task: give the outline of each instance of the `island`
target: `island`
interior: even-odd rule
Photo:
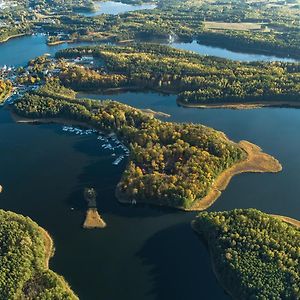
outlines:
[[[234,209],[236,210],[225,212],[202,212],[198,216],[192,223],[192,227],[204,240],[209,250],[211,257],[214,272],[218,280],[229,295],[234,299],[300,299],[300,267],[299,263],[300,253],[300,222],[286,217],[271,216],[267,214],[254,209]]]
[[[70,288],[64,279],[49,269],[49,259],[53,256],[54,252],[53,242],[48,233],[29,218],[12,212],[0,210],[0,240],[1,246],[0,251],[1,259],[0,263],[1,267],[1,279],[0,283],[1,299],[55,299],[78,300],[78,298]]]
[[[165,122],[130,106],[113,101],[101,101],[75,98],[74,93],[65,87],[60,88],[57,80],[49,80],[46,85],[35,91],[26,94],[11,106],[12,111],[25,121],[53,122],[77,124],[109,134],[113,132],[130,150],[129,160],[125,171],[115,191],[119,201],[127,203],[147,203],[173,207],[186,210],[198,210],[205,209],[215,201],[226,186],[233,175],[244,172],[279,172],[282,168],[279,162],[271,156],[262,152],[260,148],[246,142],[236,143],[228,139],[224,133],[202,125]],[[65,91],[64,96],[54,91]]]
[[[97,194],[94,188],[85,188],[84,191],[84,197],[87,203],[88,208],[86,213],[86,217],[84,222],[83,224],[83,228],[86,229],[105,228],[106,224],[99,214],[97,208],[96,197],[97,199]]]
[[[105,67],[74,65],[69,65],[61,68],[60,79],[64,85],[79,91],[99,92],[107,90],[111,92],[115,89],[120,92],[120,88],[129,89],[154,90],[178,95],[177,102],[180,106],[210,108],[228,107],[233,108],[247,108],[271,106],[289,106],[300,107],[299,92],[300,63],[268,62],[254,62],[250,63],[234,61],[213,57],[202,56],[192,52],[175,49],[169,46],[153,44],[136,44],[128,46],[97,46],[73,48],[60,51],[56,54],[57,58],[71,60],[80,57],[91,57],[103,63]]]

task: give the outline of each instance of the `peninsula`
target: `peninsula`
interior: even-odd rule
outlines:
[[[233,299],[300,299],[299,262],[300,250],[299,246],[300,238],[299,222],[290,218],[278,216],[271,216],[254,209],[236,209],[236,210],[225,212],[204,212],[200,214],[192,224],[193,229],[205,240],[210,252],[214,271],[218,279],[223,287]]]
[[[128,202],[147,203],[173,207],[186,210],[193,209],[199,210],[204,209],[211,205],[219,195],[222,188],[226,186],[233,175],[244,172],[278,172],[282,169],[280,163],[272,157],[261,152],[260,148],[246,142],[239,144],[230,141],[223,133],[202,125],[188,124],[179,124],[168,122],[163,122],[148,114],[124,104],[112,101],[98,101],[86,99],[77,99],[73,96],[64,97],[53,92],[61,90],[57,81],[49,81],[45,86],[36,91],[25,95],[12,106],[14,113],[24,118],[49,122],[78,123],[106,133],[114,132],[131,151],[127,167],[116,190],[116,194],[120,202]],[[64,94],[73,95],[72,90]],[[203,207],[200,203],[204,200]]]
[[[97,204],[96,202],[97,194],[94,188],[85,188],[84,191],[84,197],[87,203],[88,208],[87,209],[86,216],[85,220],[83,224],[83,228],[86,229],[105,228],[106,224],[99,214],[97,208]]]
[[[2,279],[0,283],[1,299],[55,299],[78,300],[78,298],[73,292],[63,278],[49,269],[49,260],[53,255],[54,251],[53,242],[48,233],[29,218],[10,212],[0,210],[0,244],[6,246],[1,246],[1,277]]]
[[[180,106],[204,108],[208,107],[249,108],[272,106],[300,106],[299,91],[300,63],[268,62],[255,62],[249,63],[199,55],[188,51],[178,50],[168,46],[153,44],[134,44],[129,46],[97,46],[73,48],[60,51],[55,55],[59,59],[74,59],[78,57],[91,57],[104,63],[104,67],[85,67],[74,65],[63,68],[60,77],[63,84],[78,91],[98,92],[115,89],[119,91],[121,87],[125,90],[138,87],[142,90],[154,90],[178,95],[177,102]]]

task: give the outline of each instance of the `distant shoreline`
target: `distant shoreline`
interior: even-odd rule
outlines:
[[[211,103],[201,104],[185,103],[179,100],[177,100],[177,104],[183,107],[189,108],[210,109],[230,109],[243,110],[252,109],[267,108],[278,107],[285,108],[283,107],[290,108],[300,108],[300,102],[292,101],[271,101],[261,102],[245,103],[241,102],[235,103],[236,102],[231,102],[225,103],[227,102]]]
[[[3,40],[0,40],[0,43],[4,43],[10,40],[11,39],[12,39],[24,36],[29,35],[28,33],[22,33],[20,34],[12,35],[8,37]]]

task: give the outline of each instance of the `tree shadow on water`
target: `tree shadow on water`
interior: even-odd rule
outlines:
[[[230,299],[217,282],[211,268],[210,259],[208,252],[204,245],[196,234],[192,230],[189,222],[170,227],[157,233],[148,240],[137,254],[142,260],[144,264],[152,268],[150,276],[152,277],[153,284],[153,288],[147,295],[155,295],[155,299],[160,300],[172,299],[173,300],[196,300],[203,299],[207,300],[211,299],[226,300]]]

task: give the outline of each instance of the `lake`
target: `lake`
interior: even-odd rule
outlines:
[[[244,53],[232,51],[224,48],[210,46],[204,45],[195,41],[189,43],[177,42],[171,43],[170,46],[179,49],[192,51],[202,55],[206,55],[219,57],[228,59],[233,60],[248,62],[257,61],[275,61],[292,62],[296,62],[300,60],[289,58],[280,57],[269,55],[256,54],[250,53]]]
[[[103,14],[107,14],[116,15],[132,11],[135,11],[149,9],[153,9],[157,6],[154,4],[147,3],[136,5],[128,4],[120,2],[110,1],[101,2],[103,1],[98,1],[94,3],[95,7],[95,11],[89,12],[83,12],[79,14],[89,17],[92,17],[97,16]]]
[[[9,112],[2,108],[0,112],[0,182],[5,190],[0,196],[0,208],[29,216],[49,231],[55,242],[56,253],[50,262],[51,268],[65,277],[77,294],[84,300],[105,299],[156,300],[175,299],[199,300],[200,294],[203,299],[229,299],[218,284],[212,272],[208,255],[204,246],[190,228],[190,223],[196,214],[146,206],[128,206],[119,204],[114,195],[114,189],[125,167],[125,162],[116,167],[112,165],[113,158],[110,153],[101,148],[95,136],[79,136],[62,132],[61,125],[28,125],[16,124],[12,119]],[[300,172],[300,140],[298,136],[300,125],[300,110],[272,108],[249,110],[235,110],[217,109],[207,110],[182,108],[176,105],[176,97],[155,93],[128,92],[115,95],[89,95],[97,99],[111,98],[141,108],[149,108],[171,114],[169,121],[201,123],[223,131],[232,139],[236,141],[246,139],[258,144],[267,152],[279,159],[283,165],[283,172],[278,174],[245,174],[235,177],[226,190],[210,210],[224,210],[254,207],[267,212],[285,215],[300,219],[299,201],[300,187],[297,176]],[[0,64],[15,65],[25,64],[27,60],[45,52],[54,53],[57,49],[69,46],[48,47],[44,45],[44,36],[31,36],[14,40],[0,46]],[[105,230],[86,231],[81,228],[85,212],[85,203],[83,197],[83,189],[88,186],[94,186],[98,192],[98,208],[108,226]]]

